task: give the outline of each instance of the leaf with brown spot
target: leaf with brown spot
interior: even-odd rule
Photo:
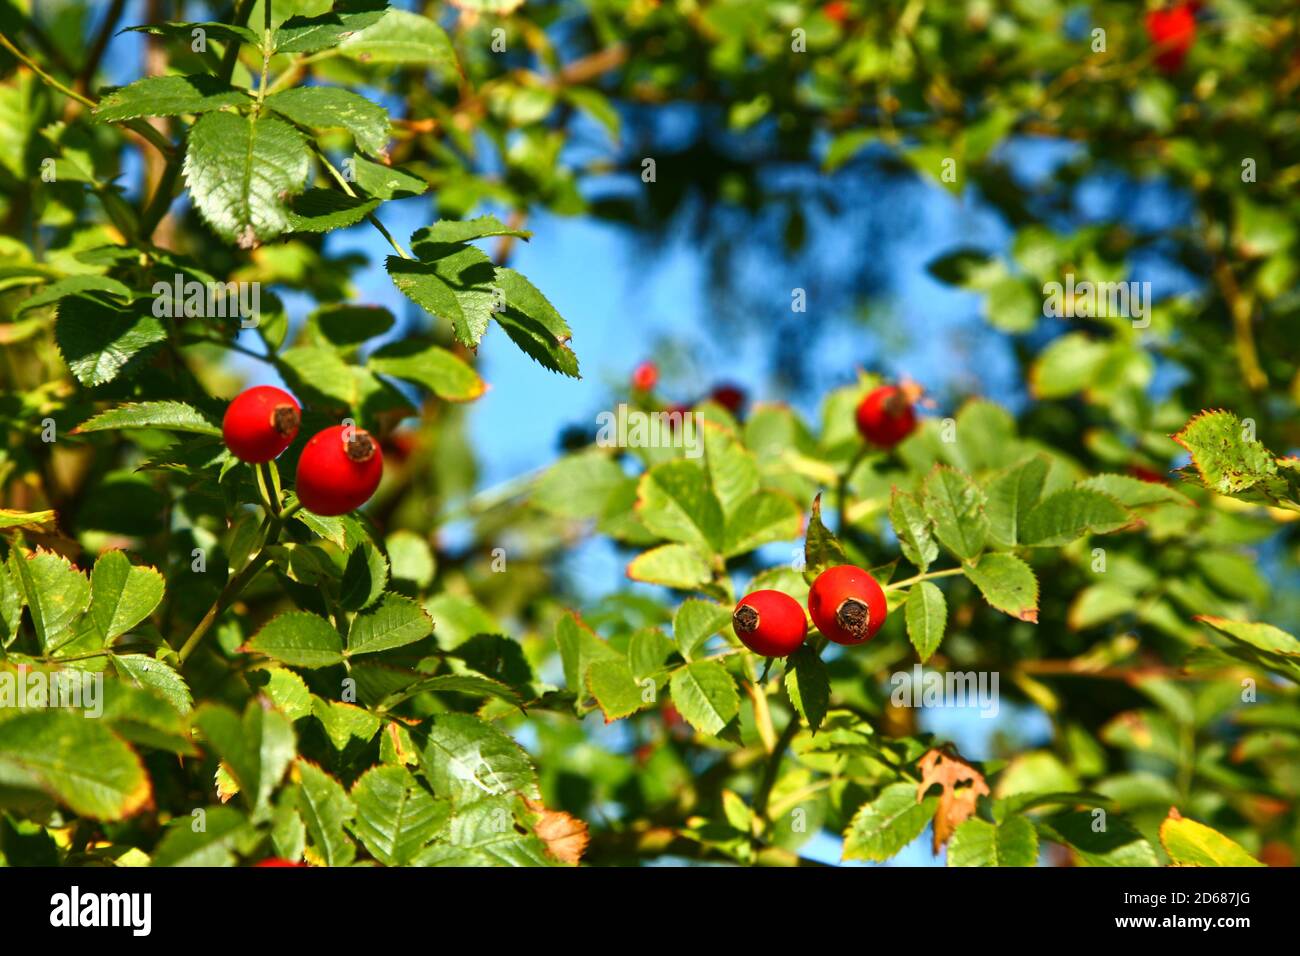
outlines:
[[[541,802],[523,796],[524,803],[530,811],[538,815],[533,827],[535,834],[545,843],[549,854],[562,862],[577,866],[589,842],[589,831],[585,822],[563,811],[548,810]]]
[[[933,834],[933,852],[937,854],[959,825],[974,814],[979,795],[989,796],[990,792],[983,775],[971,765],[960,758],[939,749],[931,749],[919,760],[918,766],[922,773],[922,779],[917,788],[917,800],[922,802],[931,786],[938,784],[942,789],[934,819]]]

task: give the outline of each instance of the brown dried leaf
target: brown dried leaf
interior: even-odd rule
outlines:
[[[918,766],[922,773],[922,779],[918,786],[917,800],[922,801],[932,785],[938,784],[943,788],[935,814],[933,830],[933,852],[937,854],[959,825],[975,813],[978,796],[991,794],[982,774],[967,762],[940,749],[931,749],[919,760]]]
[[[585,822],[563,811],[548,810],[541,802],[524,797],[524,803],[538,818],[534,824],[534,832],[546,845],[550,855],[563,862],[574,865],[578,864],[589,842],[588,828]]]

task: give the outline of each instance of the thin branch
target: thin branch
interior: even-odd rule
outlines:
[[[77,79],[76,85],[78,89],[88,93],[97,70],[116,27],[124,12],[126,0],[113,0]]]

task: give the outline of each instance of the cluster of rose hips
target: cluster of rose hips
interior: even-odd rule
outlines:
[[[306,509],[321,516],[341,515],[358,508],[370,498],[379,485],[383,470],[383,457],[379,444],[368,432],[350,425],[338,425],[320,431],[308,441],[298,461],[295,488],[299,500]],[[301,420],[301,408],[290,394],[274,386],[255,386],[244,391],[232,401],[224,416],[222,431],[225,445],[236,458],[255,465],[270,461],[279,456],[295,440]]]
[[[828,568],[815,579],[808,596],[808,614],[821,634],[839,645],[861,644],[873,637],[884,624],[888,609],[883,589],[865,570],[849,564]],[[736,634],[747,648],[766,657],[785,657],[797,650],[807,637],[807,620],[802,606],[788,594],[772,589],[762,589],[746,595],[736,606],[731,620]],[[915,430],[917,418],[906,388],[888,385],[874,388],[858,404],[855,417],[859,431],[869,443],[891,449]]]
[[[807,609],[814,624],[825,637],[839,645],[856,645],[870,640],[884,624],[887,616],[887,604],[883,589],[865,570],[852,565],[841,565],[826,569],[817,577],[809,591]],[[802,605],[788,594],[774,589],[762,589],[746,595],[735,607],[732,618],[733,627],[741,642],[752,651],[766,657],[785,657],[797,650],[804,642],[807,634],[807,622]]]

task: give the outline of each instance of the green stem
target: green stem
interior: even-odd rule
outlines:
[[[753,705],[755,724],[765,751],[771,753],[777,745],[777,741],[769,707],[765,688],[758,681],[751,657],[747,655],[744,661],[744,668],[747,679],[746,690],[750,697]]]
[[[229,581],[216,600],[202,618],[178,652],[179,659],[182,664],[186,661],[212,626],[224,611],[271,559],[260,551],[243,570]]]
[[[262,464],[255,464],[250,466],[254,472],[261,502],[268,515],[274,515],[278,513],[278,507],[271,497]]]
[[[964,574],[964,568],[952,568],[938,571],[930,571],[884,585],[883,590],[888,591],[901,589],[923,581],[939,578]]]
[[[357,198],[357,194],[348,181],[332,163],[318,144],[313,141],[312,146],[315,153],[336,184],[347,195],[353,198]],[[367,213],[366,219],[389,243],[402,258],[409,259],[415,259],[392,235],[377,217],[372,213]]]
[[[774,746],[770,751],[754,801],[755,813],[762,819],[768,822],[767,812],[771,793],[779,774],[779,768],[784,756],[800,727],[800,716],[794,712]]]
[[[92,109],[99,105],[96,101],[67,86],[42,69],[39,65],[19,49],[4,34],[0,33],[0,44],[48,85],[65,96]],[[170,142],[161,133],[148,123],[137,118],[121,122],[123,126],[135,132],[156,148],[164,155],[170,158],[175,156],[175,150]]]

